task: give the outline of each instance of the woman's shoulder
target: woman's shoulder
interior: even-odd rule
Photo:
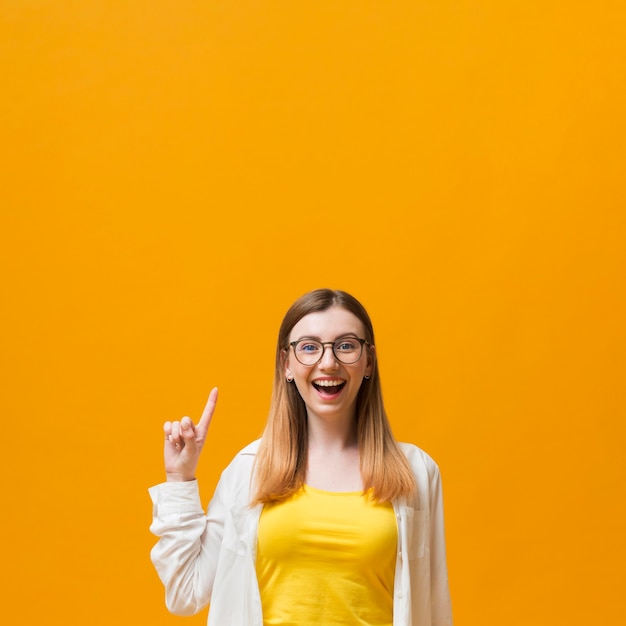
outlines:
[[[240,468],[246,468],[251,467],[254,462],[259,446],[260,440],[255,440],[244,447],[237,452],[224,471],[235,471]]]
[[[236,453],[230,462],[223,471],[221,479],[229,481],[239,481],[243,479],[248,480],[251,474],[259,445],[259,439],[250,443]]]
[[[236,460],[240,456],[251,456],[249,455],[255,456],[258,450],[261,440],[262,439],[257,439],[247,445],[239,451],[235,457]]]
[[[251,483],[254,465],[259,442],[255,440],[237,452],[230,462],[222,471],[216,492],[223,501],[231,505],[239,503],[243,504],[248,502]]]
[[[398,445],[406,457],[414,472],[426,470],[428,474],[439,473],[438,465],[430,455],[422,449],[414,444],[402,442],[399,442]]]

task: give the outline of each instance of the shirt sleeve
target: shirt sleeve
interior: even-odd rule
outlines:
[[[195,614],[208,604],[210,600],[224,530],[225,508],[219,483],[205,516],[200,500],[198,482],[194,481],[162,483],[149,489],[153,504],[153,520],[149,530],[160,538],[151,551],[151,559],[165,588],[165,600],[167,608],[173,613],[180,615]]]
[[[431,602],[431,617],[433,626],[452,626],[452,617],[447,568],[444,525],[443,502],[441,480],[439,469],[435,462],[431,458],[429,470],[430,478],[430,540]]]

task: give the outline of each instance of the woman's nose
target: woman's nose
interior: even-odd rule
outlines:
[[[319,367],[323,369],[333,369],[337,367],[338,363],[334,353],[332,344],[324,344],[323,347],[323,353],[321,358],[319,362]]]

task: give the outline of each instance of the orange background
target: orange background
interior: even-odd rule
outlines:
[[[220,470],[241,446],[259,435],[268,409],[276,331],[287,307],[303,292],[322,285],[349,290],[364,302],[375,322],[386,403],[398,438],[418,443],[438,460],[444,477],[450,578],[457,626],[542,626],[622,623],[624,614],[625,346],[626,11],[623,3],[489,0],[204,1],[0,1],[2,264],[2,387],[3,445],[1,538],[3,622],[13,624],[205,624],[206,612],[185,620],[166,613],[161,585],[149,561],[151,508],[146,488],[162,479],[161,424],[167,419],[199,415],[211,386],[219,385],[221,397],[201,469],[203,499],[208,500]]]

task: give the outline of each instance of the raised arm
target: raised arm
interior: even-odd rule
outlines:
[[[210,521],[202,509],[195,472],[215,408],[218,393],[215,387],[210,393],[206,406],[198,423],[194,424],[188,416],[179,421],[166,422],[164,426],[165,439],[164,454],[167,481],[149,489],[153,503],[153,521],[150,530],[160,538],[151,551],[151,559],[166,589],[166,604],[171,612],[186,615],[195,613],[209,602],[222,538],[225,513],[220,497],[214,497]]]

